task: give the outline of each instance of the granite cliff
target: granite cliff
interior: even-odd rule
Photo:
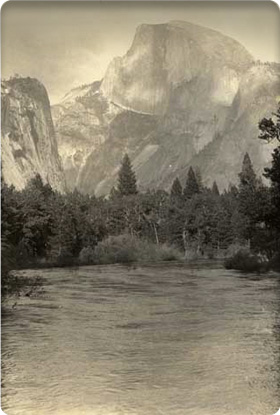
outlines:
[[[258,173],[269,163],[271,148],[258,140],[258,121],[275,110],[280,94],[280,64],[256,62],[243,46],[236,41],[216,31],[184,22],[171,22],[166,24],[152,25],[141,25],[137,30],[131,47],[125,56],[115,58],[109,66],[103,80],[77,88],[69,93],[60,104],[51,108],[57,134],[59,151],[62,158],[68,188],[76,187],[85,193],[107,194],[115,182],[120,161],[126,151],[129,155],[137,174],[140,188],[168,188],[177,175],[184,181],[188,167],[192,165],[200,168],[206,184],[210,185],[215,179],[221,188],[227,187],[230,181],[235,183],[244,153],[249,152]]]
[[[61,164],[61,160],[58,153],[57,145],[50,107],[49,99],[45,88],[40,82],[35,79],[29,78],[13,78],[7,81],[2,81],[1,86],[1,97],[2,125],[1,131],[2,153],[2,172],[4,180],[8,185],[14,185],[16,189],[21,189],[25,187],[28,181],[38,173],[40,174],[44,182],[49,184],[55,189],[61,192],[66,191],[64,174]]]

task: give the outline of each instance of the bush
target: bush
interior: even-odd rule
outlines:
[[[269,264],[269,268],[275,271],[276,271],[280,272],[280,253],[278,253],[270,260]]]
[[[38,276],[32,277],[27,277],[23,275],[17,275],[11,271],[5,279],[1,281],[1,299],[3,304],[9,297],[20,296],[24,295],[29,296],[32,294],[38,294],[42,288],[43,282],[42,277]]]
[[[182,260],[182,256],[179,251],[175,248],[164,244],[165,245],[156,245],[157,249],[158,257],[159,255],[159,260],[164,261]]]
[[[129,263],[138,261],[143,262],[168,261],[181,259],[181,255],[175,248],[164,245],[157,245],[148,241],[142,240],[130,235],[111,236],[99,243],[95,249],[94,254],[94,263],[104,264],[117,263]]]
[[[63,267],[71,266],[75,264],[75,259],[72,254],[65,249],[63,248],[60,254],[56,259],[56,262],[58,266]]]
[[[79,263],[83,265],[87,265],[94,264],[95,262],[95,257],[94,250],[91,246],[87,246],[82,249],[79,254]]]
[[[226,253],[227,257],[232,257],[239,253],[240,252],[245,252],[249,253],[248,245],[237,242],[233,242],[235,243],[230,244],[226,250]]]
[[[233,269],[241,271],[250,272],[256,272],[267,271],[268,267],[268,262],[264,260],[257,255],[252,254],[248,250],[244,249],[240,250],[232,256],[226,259],[225,264],[224,264],[226,269]]]
[[[95,249],[94,254],[94,259],[96,263],[106,264],[115,263],[127,263],[136,261],[136,254],[135,239],[127,235],[121,235],[119,236],[111,236],[104,240],[99,243]]]

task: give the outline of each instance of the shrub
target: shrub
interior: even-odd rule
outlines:
[[[244,243],[235,242],[231,244],[230,244],[227,249],[226,252],[227,257],[232,257],[238,253],[241,252],[245,252],[249,253],[248,245],[247,245]]]
[[[251,253],[245,249],[240,250],[232,256],[226,259],[224,264],[226,269],[233,269],[248,272],[255,272],[266,271],[268,268],[268,263],[260,258],[259,256]]]
[[[157,249],[159,257],[159,260],[164,261],[182,260],[182,256],[179,251],[175,248],[164,244],[165,245],[157,245]]]
[[[8,276],[2,282],[2,293],[1,291],[2,297],[2,304],[10,297],[16,296],[18,297],[24,295],[29,296],[32,294],[38,294],[42,288],[43,282],[42,277],[38,276],[31,277],[27,277],[23,275],[18,275],[10,271]]]
[[[116,263],[126,263],[133,262],[137,260],[136,253],[135,239],[127,235],[122,235],[118,236],[111,236],[104,240],[99,243],[95,249],[94,254],[94,258],[97,263],[105,264]]]
[[[79,263],[83,265],[87,265],[94,264],[95,262],[95,257],[94,250],[91,246],[87,246],[83,248],[82,249],[79,254]]]
[[[269,264],[269,268],[275,271],[276,271],[280,272],[280,253],[278,253],[270,260]]]
[[[95,263],[107,264],[112,263],[128,263],[137,261],[142,262],[168,261],[181,259],[181,255],[175,248],[165,245],[159,245],[125,234],[126,235],[111,236],[99,243],[95,249],[94,254],[94,259]]]
[[[57,256],[56,262],[58,266],[65,267],[74,265],[75,261],[75,259],[73,256],[67,249],[63,248],[61,252],[58,257]]]

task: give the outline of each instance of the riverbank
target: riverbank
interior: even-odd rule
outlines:
[[[243,249],[236,252],[231,256],[225,257],[198,255],[191,257],[174,247],[164,244],[157,244],[138,238],[134,236],[125,234],[126,235],[111,236],[105,239],[93,248],[89,246],[82,249],[78,257],[62,254],[54,259],[47,258],[27,259],[12,265],[13,272],[7,272],[5,269],[5,276],[2,280],[2,300],[12,295],[21,295],[37,289],[40,281],[35,279],[31,280],[17,277],[17,271],[31,269],[35,270],[57,268],[65,268],[85,266],[123,264],[136,264],[134,265],[147,264],[172,263],[191,264],[198,261],[207,262],[218,262],[227,269],[231,269],[249,273],[254,272],[261,273],[265,273],[270,270],[279,271],[279,258],[272,261],[260,261],[259,257]]]
[[[231,269],[240,271],[245,272],[250,272],[265,273],[271,271],[280,272],[280,254],[275,254],[270,260],[266,257],[259,254],[254,254],[248,250],[242,249],[244,250],[240,250],[230,257],[225,260],[224,264],[225,268],[231,270]]]
[[[25,269],[44,269],[53,268],[76,267],[86,265],[124,264],[135,263],[153,263],[171,261],[184,261],[184,255],[177,248],[163,244],[156,244],[130,235],[111,236],[98,243],[94,248],[90,246],[83,248],[77,257],[62,252],[56,258],[38,258],[36,259],[26,258],[10,265],[5,271],[5,276],[2,282],[2,299],[13,294],[20,295],[21,292],[25,290],[25,286],[31,287],[32,282],[28,280],[26,282],[22,279],[18,280],[15,272],[11,273],[11,270],[17,271]],[[38,283],[35,280],[34,287]]]

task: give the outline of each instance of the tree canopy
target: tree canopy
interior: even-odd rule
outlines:
[[[200,187],[196,176],[194,171],[192,167],[189,167],[187,178],[183,193],[185,198],[186,199],[190,199],[196,194],[200,193]]]
[[[117,190],[119,195],[122,196],[134,195],[138,193],[137,188],[137,183],[135,174],[132,168],[132,165],[129,157],[128,154],[125,154],[122,161],[118,176],[118,183]]]

